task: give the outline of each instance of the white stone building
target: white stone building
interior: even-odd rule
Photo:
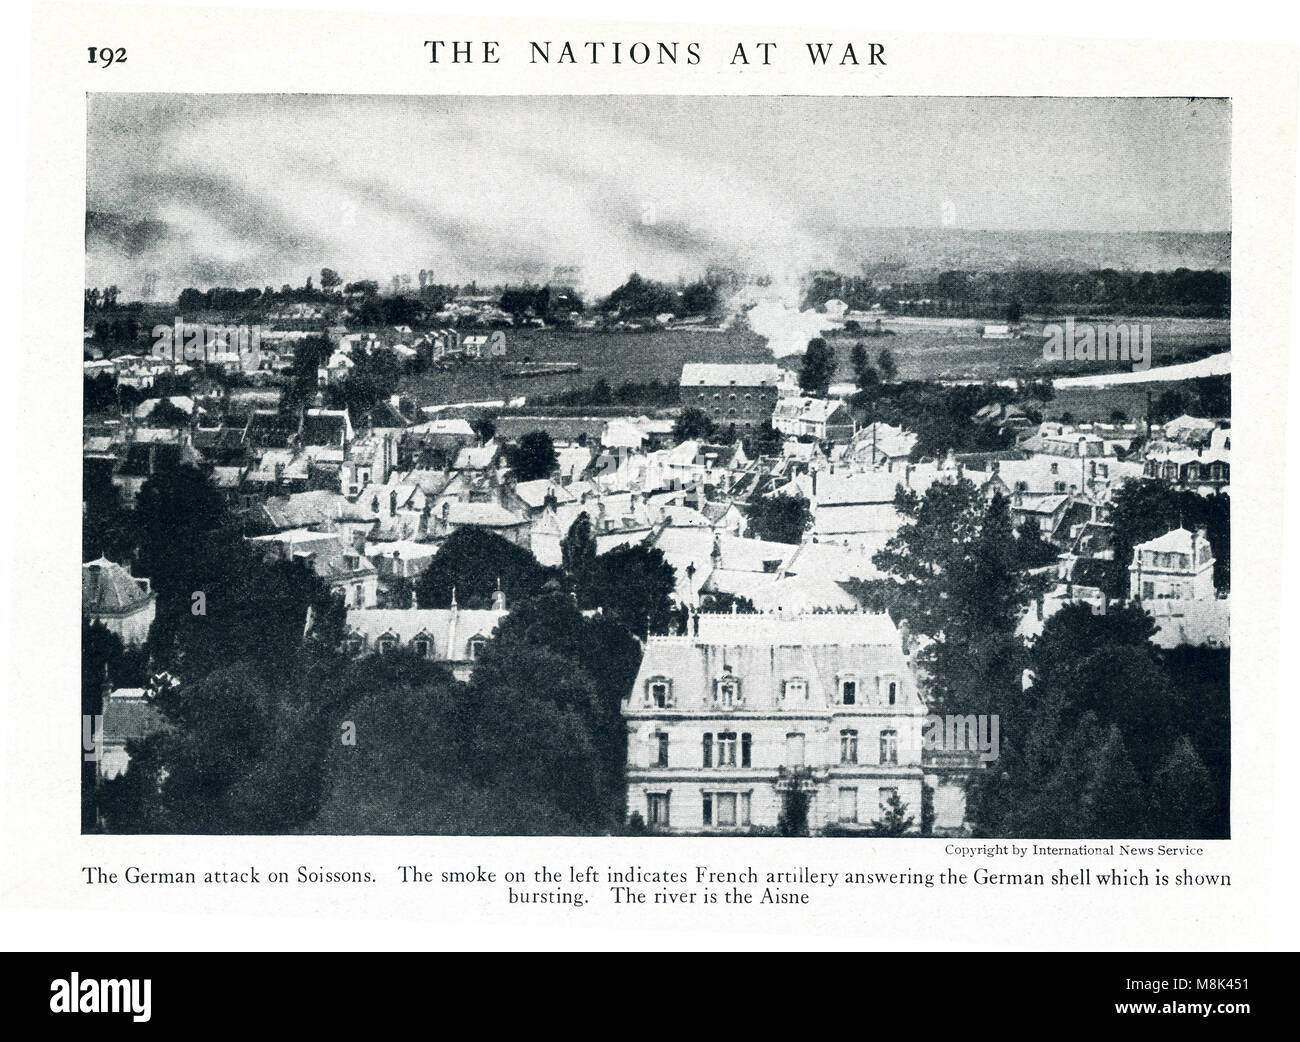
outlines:
[[[1136,601],[1171,600],[1212,600],[1215,596],[1213,578],[1214,556],[1204,527],[1192,532],[1180,527],[1154,539],[1136,546],[1130,566],[1130,598]]]
[[[653,830],[686,833],[728,832],[777,827],[787,790],[795,786],[809,793],[808,827],[815,833],[831,825],[868,827],[895,791],[919,824],[922,798],[922,729],[927,714],[897,630],[888,616],[859,613],[775,614],[701,614],[691,617],[686,636],[649,637],[637,679],[623,707],[628,733],[628,814],[638,813]]]

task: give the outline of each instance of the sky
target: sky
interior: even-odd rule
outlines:
[[[1230,230],[1230,110],[1226,100],[1193,99],[920,98],[625,96],[435,97],[295,95],[92,94],[88,97],[86,285],[118,284],[130,299],[148,284],[155,298],[171,297],[182,287],[298,285],[327,265],[349,280],[429,270],[437,282],[546,281],[559,266],[578,266],[589,292],[608,292],[632,271],[662,279],[695,278],[714,262],[786,279],[820,266],[850,270],[861,261],[861,231],[875,228],[1223,232]]]

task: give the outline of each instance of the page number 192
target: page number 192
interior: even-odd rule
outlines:
[[[97,64],[105,68],[117,63],[124,63],[127,59],[126,48],[96,47],[88,47],[89,64]]]

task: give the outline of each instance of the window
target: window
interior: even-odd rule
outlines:
[[[477,661],[481,655],[486,643],[485,637],[477,636],[468,641],[468,656],[470,661]]]
[[[747,768],[751,766],[752,741],[752,735],[744,732],[741,736],[741,766]]]
[[[897,700],[898,686],[897,682],[891,679],[888,684],[888,705],[895,705]]]
[[[390,633],[386,633],[379,638],[377,642],[377,650],[380,655],[392,650],[398,643],[397,637]]]
[[[786,767],[800,767],[804,765],[804,735],[800,733],[791,733],[786,736]]]
[[[722,732],[717,734],[717,767],[736,767],[737,736],[735,732]]]
[[[669,827],[669,805],[670,793],[649,793],[647,797],[647,824],[653,827]]]
[[[712,733],[707,732],[703,734],[702,747],[702,765],[707,768],[712,766],[712,757],[713,737]]]
[[[880,764],[897,764],[897,732],[893,730],[883,730],[880,734]]]
[[[737,798],[735,793],[719,793],[717,797],[717,824],[721,827],[734,827],[737,822]]]
[[[365,641],[363,637],[359,635],[350,635],[345,642],[347,653],[351,655],[357,655],[361,654],[365,646]]]
[[[659,708],[670,707],[673,703],[671,682],[665,678],[657,677],[650,679],[647,683],[647,704]]]
[[[842,703],[845,705],[854,705],[856,702],[857,683],[855,679],[846,679],[841,682],[841,689]]]
[[[841,743],[840,760],[841,764],[856,764],[858,760],[858,731],[851,729],[847,729],[840,732]]]
[[[839,809],[838,818],[841,823],[856,823],[858,819],[858,792],[856,787],[845,787],[839,789]]]
[[[806,701],[808,693],[808,689],[806,680],[800,679],[792,679],[785,682],[784,689],[784,698],[797,701]]]
[[[413,643],[413,647],[416,654],[423,658],[430,658],[433,656],[434,646],[432,638],[426,635],[421,635],[416,637]]]
[[[735,677],[728,675],[717,681],[715,689],[715,702],[722,708],[732,708],[740,703],[740,681]]]
[[[669,766],[669,734],[658,731],[653,737],[653,755],[652,766],[665,768]]]
[[[893,787],[883,787],[879,789],[879,808],[882,815],[888,810],[890,802],[897,796],[897,789]]]
[[[702,794],[702,822],[707,827],[732,828],[749,826],[751,822],[751,793],[718,792]]]
[[[1059,463],[1053,461],[1050,466],[1050,471],[1053,475],[1059,473]]]

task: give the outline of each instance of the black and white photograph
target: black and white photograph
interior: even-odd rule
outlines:
[[[1230,839],[1233,804],[1230,697],[1232,102],[1218,97],[462,96],[91,93],[86,98],[81,657],[83,834],[803,837],[1072,840]]]

